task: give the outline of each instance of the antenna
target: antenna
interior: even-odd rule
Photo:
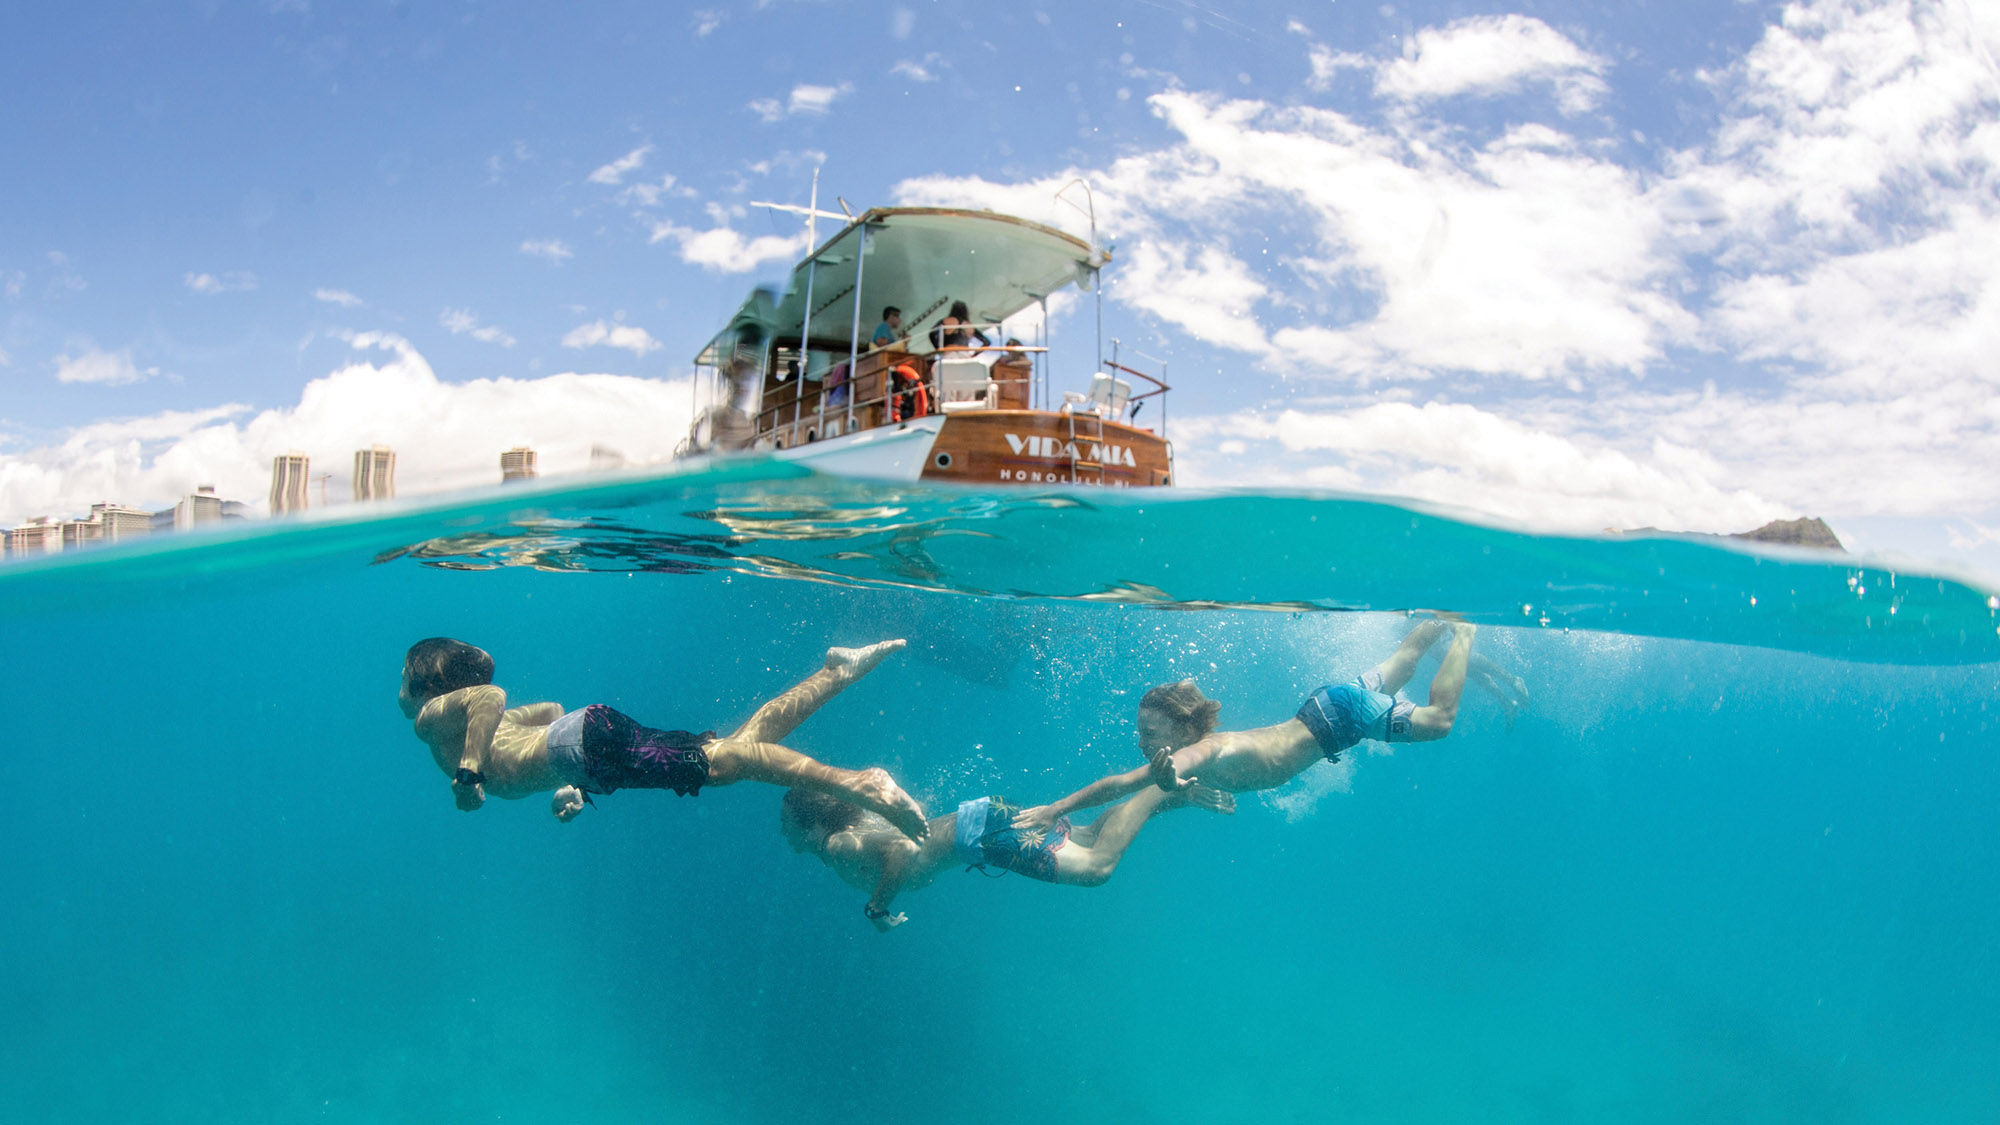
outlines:
[[[1094,196],[1087,182],[1080,177],[1072,180],[1056,193],[1054,198],[1063,202],[1085,215],[1089,222],[1090,240],[1089,244],[1090,256],[1088,263],[1092,277],[1096,312],[1097,356],[1092,369],[1103,363],[1102,302],[1101,266],[1105,260],[1098,244],[1094,213]],[[1082,186],[1085,192],[1088,210],[1075,204],[1072,200],[1065,198],[1065,193],[1073,186]]]

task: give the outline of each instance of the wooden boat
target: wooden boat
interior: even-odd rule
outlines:
[[[1093,286],[1110,255],[1054,228],[992,212],[929,208],[885,208],[855,217],[796,265],[785,293],[756,292],[697,356],[697,420],[681,450],[688,455],[749,449],[848,476],[990,484],[1062,484],[1143,487],[1172,483],[1172,449],[1162,432],[1133,419],[1148,404],[1155,407],[1148,420],[1164,428],[1165,382],[1119,363],[1100,363],[1088,384],[1051,401],[1048,341],[1025,344],[1000,336],[1001,324],[1070,285]],[[965,301],[973,327],[997,342],[988,348],[955,335],[943,324],[956,301]],[[883,347],[870,344],[885,305],[905,309],[901,337]]]

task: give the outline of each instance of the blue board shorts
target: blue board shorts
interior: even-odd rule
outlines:
[[[1407,741],[1416,705],[1409,700],[1383,693],[1381,675],[1377,668],[1346,684],[1325,686],[1317,690],[1302,704],[1295,717],[1309,729],[1328,761],[1336,760],[1347,749],[1365,739],[1387,742]]]
[[[1041,833],[1024,833],[1011,827],[1011,821],[1020,809],[1000,797],[984,797],[959,805],[954,828],[954,850],[958,859],[971,867],[993,867],[1052,883],[1056,882],[1057,865],[1056,854],[1067,842],[1072,827],[1068,817],[1060,818]]]

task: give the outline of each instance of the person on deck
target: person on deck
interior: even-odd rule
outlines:
[[[447,778],[459,810],[478,810],[489,794],[513,800],[553,790],[552,813],[564,823],[574,818],[591,798],[625,788],[671,789],[686,797],[703,789],[751,779],[812,792],[865,809],[919,842],[929,830],[921,807],[882,769],[849,770],[828,766],[777,743],[833,696],[861,678],[906,642],[896,639],[857,649],[831,648],[821,669],[762,707],[729,737],[650,729],[601,703],[568,713],[556,702],[508,707],[505,691],[492,683],[494,661],[488,653],[462,641],[439,637],[417,642],[406,654],[399,705]]]
[[[951,304],[949,312],[931,332],[930,337],[934,349],[941,351],[976,352],[991,345],[991,340],[979,329],[972,326],[972,317],[966,301],[956,300]],[[978,347],[973,346],[974,339],[978,341]]]
[[[882,321],[875,330],[871,338],[872,347],[881,348],[895,344],[901,337],[901,310],[894,305],[883,308]]]

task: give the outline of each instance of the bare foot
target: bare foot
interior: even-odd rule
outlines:
[[[855,803],[880,815],[913,840],[921,842],[927,838],[929,829],[922,807],[899,786],[883,768],[872,767],[861,771],[849,789]]]
[[[892,639],[860,648],[830,648],[827,652],[824,667],[828,670],[846,673],[852,679],[857,679],[871,671],[890,654],[905,647],[907,643],[905,639]]]

